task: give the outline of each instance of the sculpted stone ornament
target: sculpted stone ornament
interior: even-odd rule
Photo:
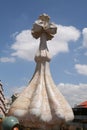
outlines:
[[[42,33],[45,33],[46,35],[46,40],[51,40],[52,39],[54,34],[56,34],[57,30],[57,27],[54,25],[56,24],[50,23],[49,19],[50,21],[50,17],[48,15],[44,14],[40,16],[39,17],[37,21],[36,20],[33,26],[32,33],[33,37],[37,38],[36,39],[40,37]]]
[[[21,92],[19,96],[13,103],[9,111],[8,115],[13,115],[17,117],[22,125],[26,127],[38,128],[45,129],[52,129],[58,128],[62,124],[68,121],[69,121],[73,120],[74,116],[72,110],[70,106],[58,89],[52,79],[49,67],[49,63],[51,59],[50,56],[49,51],[47,47],[47,41],[52,39],[54,35],[57,31],[55,24],[51,23],[50,24],[50,19],[48,15],[44,14],[42,14],[39,18],[34,24],[32,29],[32,33],[33,37],[37,39],[38,38],[40,37],[40,44],[39,49],[35,57],[36,65],[35,73],[34,74],[27,87]]]
[[[39,50],[35,57],[35,61],[40,60],[44,61],[42,60],[46,59],[48,61],[50,61],[50,55],[48,51],[47,45],[47,41],[52,39],[54,37],[54,33],[55,35],[57,31],[57,28],[54,23],[50,23],[50,17],[46,14],[42,14],[42,16],[41,14],[36,22],[35,20],[35,22],[32,29],[32,33],[33,37],[37,39],[38,38],[40,37],[40,43]]]

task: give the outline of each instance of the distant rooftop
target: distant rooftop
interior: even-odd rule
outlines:
[[[83,102],[76,106],[80,107],[87,108],[87,101],[85,101]]]

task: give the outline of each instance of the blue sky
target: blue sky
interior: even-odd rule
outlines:
[[[31,29],[35,20],[37,20],[38,16],[44,13],[46,13],[51,17],[51,21],[55,23],[56,24],[58,28],[57,33],[53,39],[54,40],[48,41],[51,43],[48,43],[49,50],[52,56],[52,59],[50,63],[50,67],[53,79],[55,83],[59,88],[65,96],[69,102],[73,101],[73,104],[75,104],[82,101],[87,99],[86,95],[87,93],[87,19],[87,0],[13,0],[15,1],[10,0],[6,1],[7,0],[0,0],[0,55],[0,78],[3,84],[5,94],[8,96],[26,86],[31,78],[34,72],[36,63],[35,63],[33,59],[36,51],[38,47],[39,41],[32,38],[31,33]],[[67,91],[64,92],[64,87]],[[81,98],[78,97],[82,94]]]

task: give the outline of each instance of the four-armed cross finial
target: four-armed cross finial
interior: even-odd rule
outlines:
[[[45,58],[49,59],[48,62],[50,59],[48,55],[50,55],[47,53],[50,53],[46,50],[48,50],[47,45],[46,41],[47,43],[47,41],[52,39],[54,37],[54,33],[55,35],[57,31],[57,28],[55,24],[54,23],[50,23],[50,18],[47,14],[44,14],[40,15],[37,21],[35,21],[34,25],[33,23],[32,33],[33,37],[37,39],[40,38],[40,41],[39,52],[36,56],[35,59],[36,61],[36,57],[39,57],[40,60],[44,58],[47,59]]]

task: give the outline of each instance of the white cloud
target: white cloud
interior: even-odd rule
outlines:
[[[87,48],[87,28],[84,28],[82,32],[83,36],[83,46]]]
[[[15,62],[15,58],[11,57],[10,58],[8,57],[1,57],[0,60],[0,62],[5,62],[3,63],[10,62],[12,63]]]
[[[68,75],[72,75],[70,76],[74,75],[76,75],[71,72],[67,70],[65,70],[64,73]]]
[[[36,52],[38,48],[39,44],[40,41],[35,39],[31,36],[31,31],[29,30],[23,30],[22,32],[17,35],[16,35],[15,39],[15,43],[13,43],[13,46],[12,44],[11,49],[12,49],[15,51],[10,55],[14,56],[18,56],[16,57],[22,58],[28,60],[33,60]],[[80,35],[80,31],[75,28],[76,27],[71,26],[67,26],[57,25],[58,27],[58,33],[54,36],[53,40],[49,41],[48,42],[48,47],[52,56],[56,55],[60,52],[67,52],[69,51],[68,44],[70,41],[74,41],[75,43],[76,39],[77,41]]]
[[[15,87],[13,87],[12,92],[12,94],[19,93],[21,93],[25,88],[25,86],[20,86],[22,87],[17,86]]]
[[[6,97],[11,98],[12,95],[16,93],[21,93],[26,86],[9,86],[8,83],[4,89],[5,98]]]
[[[52,42],[49,44],[48,45],[51,52],[52,57],[53,56],[61,52],[68,52],[69,50],[68,44],[70,41],[74,41],[75,43],[76,39],[77,41],[80,36],[80,31],[75,28],[76,27],[71,26],[67,26],[57,25],[58,30],[56,35],[55,35],[53,40],[49,42]]]
[[[57,86],[59,90],[68,102],[73,108],[75,105],[80,103],[86,100],[87,100],[87,84],[80,84],[76,85],[74,84],[70,84],[66,83],[68,84],[61,83],[57,85]],[[21,86],[21,88],[19,85],[18,87],[14,87],[12,88],[11,86],[11,91],[10,89],[11,93],[10,96],[15,93],[19,93],[23,91],[25,88],[25,86]]]
[[[13,48],[14,52],[10,55],[14,56],[18,56],[16,57],[22,58],[26,60],[33,60],[35,54],[37,50],[39,44],[38,40],[35,40],[31,35],[31,31],[29,30],[23,30],[22,32],[18,34],[15,38],[16,41],[15,42],[11,47],[12,50]]]
[[[76,63],[75,68],[79,74],[86,75],[87,75],[87,65],[83,64],[85,65],[77,64]]]
[[[75,104],[78,104],[86,100],[87,100],[87,84],[78,84],[80,85],[68,84],[60,83],[58,86],[58,88],[61,92],[72,107],[74,107]]]
[[[18,32],[16,32],[12,34],[11,37],[14,38],[17,36]]]
[[[79,62],[79,59],[78,58],[74,58],[74,62]]]

